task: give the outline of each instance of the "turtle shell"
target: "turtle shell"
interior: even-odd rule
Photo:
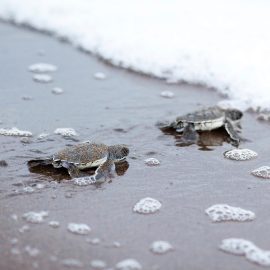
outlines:
[[[176,119],[176,123],[183,122],[194,123],[196,131],[197,130],[210,130],[218,128],[223,126],[225,121],[225,115],[224,111],[217,107],[210,107],[210,108],[199,110],[192,113],[189,113],[185,115],[177,117]]]
[[[106,161],[108,154],[108,148],[109,147],[104,144],[84,143],[65,148],[56,153],[53,157],[53,161],[54,163],[61,162],[66,162],[75,164],[79,169],[83,169],[93,167],[99,166],[101,164],[105,161]]]

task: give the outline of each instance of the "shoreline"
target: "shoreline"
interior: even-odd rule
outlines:
[[[33,132],[34,136],[29,143],[21,143],[20,138],[0,136],[1,159],[7,160],[8,167],[0,167],[0,193],[2,220],[0,227],[0,268],[8,270],[33,268],[33,263],[37,261],[41,269],[67,269],[61,263],[62,259],[73,258],[85,263],[83,269],[89,269],[90,260],[101,259],[107,262],[108,267],[114,267],[117,262],[129,258],[137,259],[144,269],[194,269],[224,270],[252,269],[260,267],[246,261],[243,257],[226,254],[217,249],[222,240],[231,237],[244,238],[265,249],[269,249],[268,202],[269,183],[250,175],[250,171],[269,163],[268,139],[270,135],[269,124],[257,121],[254,114],[245,113],[242,123],[244,137],[251,140],[241,145],[259,153],[259,158],[245,162],[235,162],[224,159],[223,152],[234,148],[226,143],[212,148],[212,151],[199,151],[197,145],[178,148],[174,137],[163,133],[154,126],[157,121],[174,117],[204,106],[211,106],[221,100],[221,95],[211,90],[189,85],[171,85],[159,80],[110,66],[90,55],[85,55],[68,44],[57,41],[48,36],[0,23],[0,32],[5,38],[0,47],[0,56],[4,63],[0,67],[0,72],[3,76],[0,90],[3,97],[0,101],[2,128],[16,127]],[[128,159],[129,166],[124,174],[98,187],[78,187],[67,181],[57,184],[48,182],[48,176],[29,172],[26,163],[29,158],[47,155],[64,146],[77,143],[53,134],[54,129],[62,127],[72,127],[78,132],[77,141],[93,140],[110,144],[122,143],[128,145],[131,153]],[[254,221],[245,223],[212,223],[204,213],[205,209],[216,203],[224,203],[254,211],[257,217]],[[33,74],[26,69],[35,62],[45,62],[57,65],[60,69],[52,74],[54,81],[48,84],[35,83],[32,79]],[[162,203],[161,211],[152,215],[144,216],[131,212],[135,203],[145,197],[153,197]],[[49,215],[42,224],[28,224],[21,217],[25,212],[47,210]],[[170,241],[175,250],[159,256],[150,252],[149,247],[156,240]],[[93,231],[87,236],[73,235],[65,229],[70,222],[87,223]],[[144,159],[155,156],[161,163],[159,167],[149,167],[144,164]],[[41,253],[36,257],[28,256],[24,250],[27,245],[38,248]],[[11,253],[13,246],[10,241],[13,237],[18,239],[19,256]],[[105,80],[95,80],[92,74],[100,70],[108,76]],[[172,99],[161,98],[160,93],[166,90],[171,91],[176,95]],[[102,242],[95,246],[86,242],[86,238],[99,238]],[[51,94],[52,87],[61,87],[65,92],[61,95]],[[50,228],[47,223],[52,220],[60,221],[60,228]],[[33,193],[15,193],[28,186],[35,188]],[[36,136],[43,132],[50,133],[47,139],[39,141]],[[31,230],[20,233],[18,229],[27,224]],[[122,245],[118,248],[111,248],[115,240]],[[32,96],[33,100],[23,100],[21,96]],[[50,261],[50,256],[57,256],[57,262]],[[46,186],[40,190],[35,187],[41,183]],[[9,217],[15,214],[19,217],[17,221]],[[40,50],[44,52],[43,56],[39,55]]]

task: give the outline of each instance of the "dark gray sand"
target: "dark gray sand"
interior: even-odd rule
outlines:
[[[16,127],[34,132],[34,136],[28,144],[23,144],[19,138],[0,136],[0,159],[7,161],[8,167],[0,167],[0,209],[1,213],[0,232],[0,270],[33,269],[38,262],[39,269],[65,269],[60,260],[71,258],[79,260],[85,265],[82,269],[91,269],[90,261],[94,259],[105,260],[109,268],[125,258],[133,258],[139,261],[144,269],[202,269],[215,270],[254,269],[260,267],[246,261],[244,257],[227,254],[217,250],[223,238],[237,237],[251,240],[261,248],[270,249],[270,231],[269,204],[270,182],[261,180],[250,175],[250,171],[262,165],[269,165],[269,144],[270,124],[258,122],[253,114],[246,113],[243,120],[243,136],[251,140],[241,146],[259,152],[258,158],[250,161],[236,162],[224,159],[223,152],[233,147],[225,142],[222,146],[210,147],[213,151],[201,151],[199,146],[177,147],[174,136],[164,134],[154,126],[157,120],[170,118],[204,106],[213,105],[222,98],[216,92],[199,87],[184,85],[169,85],[159,80],[153,79],[109,66],[94,58],[48,36],[1,23],[0,64],[0,113],[1,127]],[[129,167],[123,176],[118,176],[108,183],[98,186],[78,187],[67,181],[57,184],[50,182],[53,176],[29,172],[26,163],[29,158],[47,155],[64,146],[75,142],[53,134],[57,127],[73,127],[79,134],[77,141],[94,140],[109,144],[120,143],[128,144],[131,150],[128,160]],[[257,217],[255,221],[243,223],[230,222],[213,224],[203,211],[208,207],[218,203],[225,203],[254,211]],[[60,70],[52,74],[54,82],[47,84],[36,83],[27,69],[29,65],[37,62],[48,62],[58,66]],[[150,196],[163,202],[161,210],[153,215],[141,215],[132,212],[132,208],[139,199]],[[21,217],[24,212],[47,210],[49,215],[42,224],[29,224],[30,230],[20,234],[19,229],[26,223]],[[148,250],[154,240],[167,240],[174,246],[175,250],[163,255],[155,255]],[[68,222],[87,223],[93,229],[88,236],[74,235],[67,231]],[[143,161],[149,157],[159,158],[161,165],[157,167],[147,167]],[[34,186],[38,183],[46,184],[45,188],[29,193],[21,192],[25,186]],[[40,249],[40,254],[35,257],[30,256],[23,250],[27,245]],[[173,99],[160,98],[160,91],[171,90],[176,94]],[[92,74],[102,70],[107,76],[107,80],[95,80]],[[92,245],[86,242],[87,237],[101,239],[100,245]],[[51,94],[52,87],[62,87],[65,92],[61,95]],[[37,141],[37,135],[43,132],[52,134],[46,140]],[[52,220],[60,221],[60,228],[51,228],[47,223]],[[11,252],[12,247],[17,247],[22,253],[14,256]],[[112,247],[114,240],[122,245],[118,248]],[[18,238],[18,243],[12,246],[11,238]],[[23,100],[22,96],[31,96],[33,100]],[[11,218],[14,213],[19,217],[17,221]],[[51,261],[50,256],[56,256],[58,261]]]

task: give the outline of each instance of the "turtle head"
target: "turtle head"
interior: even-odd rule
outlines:
[[[232,121],[236,121],[241,119],[243,115],[243,114],[240,110],[234,109],[229,109],[227,110],[226,111],[226,117],[232,120]]]
[[[129,152],[129,150],[127,146],[125,145],[111,145],[113,146],[109,146],[109,159],[116,160],[114,161],[119,161],[123,160],[128,156]]]

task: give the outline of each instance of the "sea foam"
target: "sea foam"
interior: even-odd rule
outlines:
[[[184,1],[168,0],[129,1],[121,0],[112,1],[100,0],[87,1],[81,0],[49,0],[45,1],[25,0],[1,0],[0,13],[0,18],[13,21],[19,24],[27,24],[39,30],[49,31],[60,37],[66,38],[75,45],[97,55],[115,65],[164,79],[170,82],[185,82],[204,85],[215,89],[232,99],[243,101],[244,107],[261,108],[270,108],[270,97],[269,93],[270,83],[269,71],[270,67],[270,5],[269,1],[221,0],[222,1],[207,0],[203,1],[197,0]]]
[[[142,199],[138,202],[137,202],[133,208],[133,211],[142,214],[149,214],[157,212],[161,207],[162,205],[159,201],[153,198],[147,197]]]
[[[206,209],[205,212],[210,218],[211,220],[215,222],[228,221],[250,221],[255,219],[255,214],[251,211],[247,210],[237,207],[233,207],[226,204],[216,204]]]

